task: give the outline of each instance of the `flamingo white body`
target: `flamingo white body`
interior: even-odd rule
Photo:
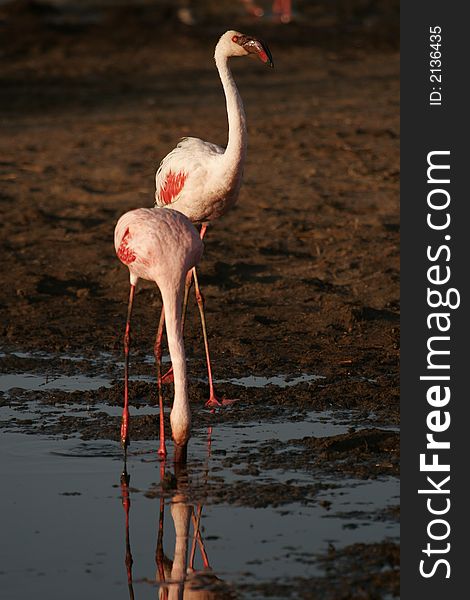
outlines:
[[[152,208],[140,208],[124,214],[119,220],[115,229],[115,247],[118,258],[129,268],[131,290],[125,340],[125,395],[121,441],[126,448],[128,441],[127,423],[128,419],[128,366],[130,319],[135,287],[139,279],[154,281],[161,291],[166,318],[166,326],[169,349],[174,371],[174,400],[170,418],[172,434],[176,447],[185,449],[190,436],[191,416],[188,399],[185,352],[182,331],[182,302],[186,275],[200,260],[203,250],[203,244],[196,229],[186,217],[177,211]],[[161,403],[160,410],[160,454],[167,454],[162,442],[163,426],[163,407]]]
[[[200,223],[212,221],[221,217],[236,203],[241,185],[246,152],[246,127],[241,125],[241,146],[234,160],[222,147],[191,137],[182,139],[174,150],[164,158],[156,174],[156,206],[165,206],[183,213],[194,223]]]

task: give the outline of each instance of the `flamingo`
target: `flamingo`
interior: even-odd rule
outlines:
[[[226,148],[192,137],[183,138],[178,144],[161,162],[156,174],[155,204],[159,207],[164,207],[176,210],[184,214],[195,224],[201,224],[200,237],[204,237],[208,223],[221,217],[236,203],[241,186],[247,146],[246,118],[242,100],[228,64],[229,57],[255,55],[264,63],[273,66],[272,56],[266,44],[258,39],[230,29],[221,36],[216,46],[214,57],[225,94],[228,119],[228,143]],[[213,407],[222,405],[214,393],[211,364],[204,313],[204,300],[199,287],[196,270],[194,267],[186,280],[185,298],[183,312],[183,323],[189,289],[194,276],[196,298],[201,318],[209,380],[210,396],[205,406]],[[161,347],[161,339],[157,340],[155,345]],[[164,307],[161,316],[164,321]]]
[[[130,276],[130,290],[124,341],[125,369],[124,404],[120,436],[122,445],[126,453],[129,442],[128,375],[129,371],[130,325],[136,285],[139,278],[154,281],[159,288],[162,295],[169,349],[173,366],[174,380],[174,399],[170,418],[171,428],[175,451],[174,456],[175,462],[186,462],[187,444],[190,434],[191,416],[188,399],[186,365],[182,326],[182,301],[186,275],[200,260],[203,250],[203,244],[196,229],[184,215],[174,210],[151,208],[141,208],[124,213],[116,225],[114,238],[116,253],[121,262],[128,267]],[[161,457],[166,457],[163,403],[161,391],[160,362],[161,352],[155,347],[159,393],[160,423],[160,444],[158,452]],[[164,326],[161,319],[159,329]]]
[[[273,0],[272,8],[272,12],[274,17],[279,19],[283,23],[289,23],[292,17],[291,0]],[[247,12],[253,16],[258,17],[262,17],[264,14],[264,10],[259,6],[255,2],[255,0],[242,0],[246,7]]]
[[[291,0],[273,0],[272,7],[272,11],[274,19],[278,19],[283,23],[289,23],[292,17]],[[179,0],[179,7],[177,10],[178,19],[185,25],[191,26],[196,24],[190,5],[192,0]],[[255,0],[240,0],[244,4],[246,11],[252,16],[257,17],[261,17],[265,14],[263,8],[256,4]]]

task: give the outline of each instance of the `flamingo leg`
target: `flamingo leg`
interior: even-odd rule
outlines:
[[[128,307],[124,340],[125,368],[124,399],[124,405],[122,419],[120,437],[121,435],[121,443],[126,453],[127,447],[129,444],[129,438],[128,429],[129,419],[128,396],[129,357],[130,343],[130,324],[135,291],[135,285],[131,284]]]
[[[192,270],[189,270],[186,276],[184,296],[183,302],[182,313],[182,331],[184,334],[184,328],[187,311],[188,300],[189,296],[190,289],[192,285]]]
[[[283,16],[282,18],[283,22],[287,22],[286,23],[290,21],[292,17],[292,0],[283,0]]]
[[[161,364],[162,352],[162,347],[163,329],[165,317],[164,307],[162,306],[160,318],[155,341],[154,352],[156,363],[159,405],[160,421],[160,428],[159,432],[160,442],[158,453],[161,457],[166,457],[167,453],[166,451],[164,421],[164,413],[162,389]]]
[[[273,0],[273,15],[277,18],[279,18],[281,22],[286,23],[290,22],[292,14],[291,7],[291,0]]]
[[[259,17],[263,16],[264,12],[262,8],[255,4],[254,0],[242,0],[242,1],[245,6],[248,13],[252,16]]]
[[[195,288],[196,298],[200,314],[206,356],[210,393],[210,397],[205,406],[210,407],[221,406],[221,402],[217,398],[214,391],[212,372],[206,326],[204,307],[204,299],[200,291],[196,269],[195,266],[192,270],[195,284]]]
[[[206,404],[207,407],[221,406],[221,402],[217,398],[214,391],[212,372],[209,349],[208,341],[204,308],[204,299],[200,291],[196,269],[195,266],[191,272],[194,279],[195,287],[195,292],[201,319],[206,357],[210,390],[210,397]],[[202,224],[200,232],[200,238],[203,239],[207,230],[207,224]]]

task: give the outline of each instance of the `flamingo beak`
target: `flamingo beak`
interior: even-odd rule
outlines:
[[[257,55],[260,60],[264,63],[268,65],[273,69],[274,65],[272,55],[266,43],[262,42],[262,41],[255,38],[249,38],[243,43],[243,47],[248,53]]]

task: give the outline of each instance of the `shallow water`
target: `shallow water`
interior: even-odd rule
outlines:
[[[37,390],[46,390],[79,391],[95,390],[101,387],[111,387],[112,381],[111,377],[88,376],[80,374],[70,376],[29,373],[7,373],[0,375],[0,391],[7,392],[11,389],[17,388],[30,391]],[[295,377],[281,374],[276,376],[266,377],[253,375],[240,378],[220,379],[213,380],[217,383],[229,383],[248,388],[261,388],[273,385],[281,388],[292,387],[300,383],[306,383],[322,379],[322,376],[313,374],[304,374]],[[154,382],[156,377],[152,375],[130,375],[129,380],[134,381],[143,381]],[[82,359],[61,356],[61,360],[77,361]],[[14,354],[20,358],[32,358],[25,353],[21,357],[19,352]],[[42,356],[35,356],[36,359],[47,360]],[[143,362],[148,363],[151,361],[146,357]],[[121,363],[116,362],[114,366],[121,367]],[[206,381],[204,378],[198,381]]]
[[[55,376],[39,375],[31,373],[24,373],[18,374],[2,374],[0,377],[0,391],[7,392],[12,389],[18,388],[30,391],[41,390],[83,391],[99,389],[101,386],[110,386],[110,380],[99,377],[89,377],[81,374],[74,376]]]
[[[122,505],[122,491],[119,485],[122,468],[122,455],[118,444],[110,442],[85,442],[75,439],[61,440],[7,433],[0,436],[2,490],[1,526],[4,540],[0,552],[0,583],[3,598],[23,600],[33,588],[35,596],[41,598],[128,597],[125,557],[125,512]],[[377,541],[398,535],[397,524],[358,518],[350,528],[351,520],[333,515],[337,511],[352,511],[372,507],[376,510],[397,502],[398,482],[393,478],[368,482],[343,481],[342,486],[321,493],[321,498],[332,502],[328,512],[319,504],[304,506],[298,503],[259,509],[224,504],[204,506],[202,510],[201,531],[210,565],[217,577],[228,583],[287,579],[298,576],[308,576],[320,573],[315,557],[327,551],[330,542],[339,547],[352,543]],[[160,463],[155,456],[155,443],[142,442],[133,444],[128,460],[130,479],[130,536],[133,559],[133,584],[140,598],[154,598],[155,564],[160,498],[146,498],[142,492],[160,480]],[[170,509],[172,502],[178,501],[190,509],[191,505],[177,491],[165,499],[164,528],[164,552],[172,560],[175,547],[175,530]],[[203,458],[205,443],[196,443],[191,447],[195,458]],[[194,566],[198,571],[202,566],[199,552]],[[212,440],[212,448],[217,447],[218,441],[216,433]],[[191,462],[187,470],[192,477]]]
[[[212,436],[220,442],[220,447],[225,449],[229,446],[239,446],[247,443],[267,441],[273,439],[284,441],[309,435],[314,435],[320,437],[345,433],[350,425],[350,420],[355,414],[351,411],[308,411],[301,421],[297,420],[287,421],[283,419],[270,422],[232,424],[228,425],[218,425]],[[67,416],[84,417],[103,412],[109,416],[120,417],[122,413],[122,407],[99,403],[91,405],[84,403],[72,403],[56,402],[52,404],[45,404],[37,400],[23,401],[16,401],[12,400],[0,407],[0,423],[8,430],[17,420],[47,418],[51,420],[55,417]],[[158,415],[158,409],[152,405],[142,405],[138,407],[129,406],[130,415]],[[171,408],[166,406],[165,410],[168,414]]]
[[[0,525],[4,542],[0,546],[0,587],[4,600],[22,600],[33,593],[37,598],[59,599],[108,598],[156,598],[159,586],[168,591],[170,598],[184,592],[184,598],[226,598],[227,591],[240,584],[260,582],[288,582],[294,578],[324,575],[318,557],[327,554],[332,543],[337,549],[359,542],[367,543],[399,538],[398,522],[377,514],[398,503],[399,485],[396,477],[385,477],[366,481],[318,475],[303,469],[271,468],[253,473],[244,464],[228,462],[243,448],[255,452],[271,441],[288,443],[282,452],[289,452],[303,436],[324,437],[347,433],[353,422],[356,429],[371,427],[368,418],[347,410],[306,411],[301,420],[294,410],[270,420],[220,423],[210,428],[195,427],[190,443],[187,473],[168,481],[173,469],[170,459],[165,468],[167,484],[161,485],[162,465],[156,454],[157,441],[133,441],[129,449],[127,468],[130,478],[128,487],[120,481],[124,458],[119,443],[105,440],[84,441],[75,436],[51,437],[40,434],[41,423],[59,423],[61,416],[91,418],[103,412],[112,417],[119,417],[122,409],[99,401],[99,388],[112,386],[112,376],[70,375],[49,375],[38,373],[0,374],[0,389],[5,393],[0,408],[0,438],[2,507]],[[284,485],[323,487],[304,499],[256,508],[238,496],[235,504],[209,496],[203,507],[194,503],[205,488],[230,490],[233,485]],[[318,379],[318,375],[303,374],[299,376],[247,377],[227,382],[249,387],[292,386]],[[181,523],[197,515],[201,511],[197,546],[192,576],[176,576],[167,559],[189,564],[195,524],[181,537]],[[94,391],[93,405],[54,400],[54,391]],[[130,588],[126,568],[126,498],[129,523],[127,553],[132,552],[133,561]],[[155,406],[130,407],[131,416],[157,413]],[[163,555],[155,562],[159,526],[163,526]],[[51,356],[16,353],[17,358],[47,360]],[[21,391],[50,391],[38,399]],[[84,361],[82,357],[60,356],[59,360]],[[103,364],[112,358],[101,355],[93,364]],[[135,380],[150,380],[150,376],[136,375]],[[174,557],[184,547],[187,553]],[[175,529],[179,523],[178,545]],[[204,569],[203,556],[210,566]],[[167,447],[172,457],[171,441]]]
[[[253,375],[240,378],[221,379],[216,381],[216,383],[229,383],[250,388],[260,388],[272,385],[283,388],[295,386],[300,383],[306,383],[325,378],[322,376],[302,373],[302,375],[295,377],[284,375],[279,375],[270,377],[254,376]]]

